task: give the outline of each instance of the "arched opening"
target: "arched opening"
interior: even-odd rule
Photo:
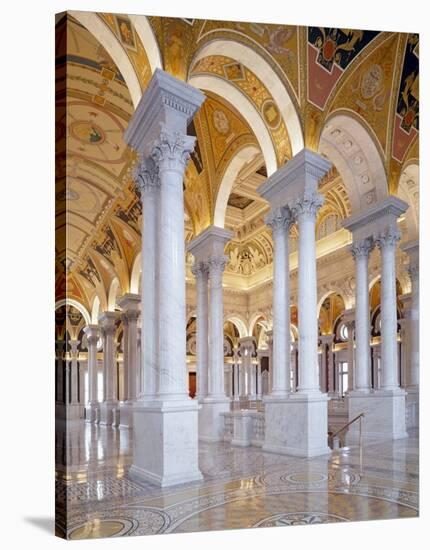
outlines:
[[[108,311],[112,312],[116,310],[117,306],[117,299],[120,295],[120,291],[121,292],[119,279],[116,276],[112,281],[110,287],[109,286],[108,301]]]
[[[334,164],[342,178],[350,200],[352,213],[357,212],[388,196],[388,185],[383,161],[375,143],[370,134],[370,130],[351,116],[347,114],[338,114],[334,113],[326,122],[320,137],[319,152],[323,154]]]
[[[242,64],[249,69],[264,83],[280,110],[286,127],[291,144],[293,156],[304,148],[304,143],[300,119],[294,105],[286,88],[276,73],[266,60],[253,49],[236,41],[221,39],[216,39],[206,44],[198,51],[190,65],[190,73],[194,64],[202,58],[217,55],[228,55],[228,57]]]
[[[234,107],[246,121],[252,130],[258,142],[263,155],[268,175],[276,171],[277,167],[276,153],[274,147],[271,136],[262,117],[250,100],[233,85],[224,79],[211,75],[194,75],[189,78],[188,83],[204,91],[207,90],[216,94],[222,97]]]

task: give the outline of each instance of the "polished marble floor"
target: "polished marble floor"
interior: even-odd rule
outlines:
[[[339,522],[410,517],[418,517],[418,433],[411,431],[409,439],[365,445],[361,454],[357,448],[335,450],[330,456],[304,459],[266,453],[257,448],[235,448],[226,443],[200,443],[199,462],[205,480],[167,489],[161,489],[149,483],[143,483],[129,476],[128,471],[131,463],[132,435],[129,431],[89,425],[78,421],[64,427],[58,426],[56,442],[57,464],[56,498],[57,502],[56,527],[58,534],[72,539],[258,527]]]

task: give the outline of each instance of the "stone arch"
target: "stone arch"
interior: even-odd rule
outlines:
[[[247,335],[252,336],[255,326],[260,319],[267,320],[266,315],[262,312],[256,312],[251,318],[249,325],[249,330]]]
[[[71,15],[78,21],[93,35],[109,54],[122,75],[128,88],[134,107],[136,108],[142,95],[142,92],[138,78],[132,64],[125,51],[112,31],[102,20],[96,13],[92,12],[76,11],[72,11]]]
[[[299,333],[298,328],[295,324],[291,323],[290,325],[290,329],[291,341],[293,342],[297,342],[299,338]]]
[[[234,315],[229,315],[224,317],[224,323],[229,321],[230,322],[234,324],[237,329],[238,329],[240,338],[242,338],[248,335],[245,321],[240,315],[236,314]]]
[[[121,293],[120,284],[118,277],[114,277],[111,282],[109,289],[108,296],[108,302],[107,307],[108,305],[108,311],[115,311],[117,298],[120,294]]]
[[[141,285],[141,252],[138,252],[135,257],[132,266],[130,280],[130,292],[134,294],[139,294]]]
[[[304,146],[303,134],[299,116],[288,92],[278,75],[264,58],[252,48],[234,40],[222,39],[217,39],[205,44],[196,54],[190,66],[190,73],[194,64],[202,58],[217,55],[225,55],[231,58],[245,66],[255,74],[265,85],[279,108],[285,124],[290,140],[293,155],[297,154]]]
[[[81,303],[74,299],[68,298],[66,299],[62,299],[56,302],[55,307],[55,311],[59,308],[64,305],[71,305],[77,309],[82,315],[85,321],[86,325],[92,324],[91,323],[91,318],[89,313],[87,309]]]
[[[243,167],[253,159],[256,155],[260,153],[259,149],[253,145],[247,145],[239,150],[230,160],[227,166],[217,193],[214,212],[214,225],[224,228],[225,218],[228,200],[233,186],[239,173],[240,173]]]
[[[100,298],[96,295],[94,298],[92,306],[91,315],[91,320],[92,324],[96,324],[98,323],[98,319],[100,312]]]
[[[261,115],[251,101],[231,83],[219,77],[212,75],[194,75],[189,78],[188,83],[202,90],[208,90],[222,97],[236,108],[236,109],[246,121],[253,132],[260,146],[264,159],[267,173],[269,176],[277,170],[277,162],[276,153],[271,136],[265,124]]]
[[[143,15],[129,15],[129,19],[133,24],[136,31],[145,49],[151,69],[152,74],[158,68],[163,69],[162,59],[157,39],[147,17]]]
[[[419,167],[417,161],[412,162],[407,164],[402,171],[400,176],[398,190],[398,196],[409,204],[409,208],[405,211],[405,219],[408,233],[407,238],[409,241],[418,239],[419,231]]]
[[[344,111],[336,112],[328,117],[320,137],[319,146],[319,152],[325,155],[336,167],[342,178],[350,200],[352,213],[365,209],[370,205],[388,196],[388,185],[383,160],[368,128],[354,117]]]
[[[324,302],[330,295],[335,294],[339,295],[342,299],[344,303],[345,307],[345,309],[349,309],[352,305],[350,301],[343,291],[341,289],[337,288],[331,288],[322,294],[318,301],[317,307],[318,317],[319,317],[321,309],[322,306]]]

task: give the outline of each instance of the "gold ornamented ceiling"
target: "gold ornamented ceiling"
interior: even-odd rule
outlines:
[[[198,75],[206,75],[227,81],[249,101],[268,130],[278,167],[292,157],[292,138],[280,105],[274,99],[276,85],[284,87],[297,114],[305,146],[318,150],[321,134],[328,119],[338,113],[348,114],[363,125],[374,142],[384,164],[390,193],[397,193],[400,176],[405,167],[419,160],[418,35],[345,29],[153,17],[147,17],[152,33],[152,43],[147,45],[128,15],[103,13],[94,15],[109,37],[108,42],[124,55],[134,71],[143,94],[152,74],[148,51],[158,50],[162,68],[182,80]],[[69,13],[57,23],[56,64],[56,180],[57,208],[56,212],[57,298],[74,298],[91,311],[94,297],[99,297],[101,310],[106,309],[112,280],[119,280],[119,293],[130,291],[130,277],[140,246],[141,205],[130,176],[135,156],[125,145],[122,136],[134,108],[127,82],[112,58],[116,56],[104,48],[93,34]],[[213,222],[217,195],[231,159],[245,147],[253,146],[258,151],[259,136],[254,135],[252,126],[226,98],[204,90],[208,98],[187,131],[197,137],[197,146],[185,174],[185,220],[187,241]],[[264,158],[260,152],[239,174],[231,190],[226,213],[226,225],[234,229],[235,237],[227,248],[230,273],[247,274],[263,269],[272,262],[272,240],[262,218],[267,208],[255,190],[266,176]],[[325,197],[325,207],[319,212],[317,235],[336,230],[351,211],[351,204],[340,174],[334,168],[319,186]],[[252,49],[279,79],[278,83],[257,77],[255,67],[229,53],[227,45],[233,43]],[[200,56],[202,48],[210,44],[212,54]],[[214,55],[218,43],[223,45]]]

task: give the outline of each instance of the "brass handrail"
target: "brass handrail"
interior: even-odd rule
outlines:
[[[333,438],[337,436],[337,435],[348,427],[362,417],[366,416],[365,415],[364,413],[360,413],[360,414],[346,424],[333,434],[332,435],[331,437]]]

